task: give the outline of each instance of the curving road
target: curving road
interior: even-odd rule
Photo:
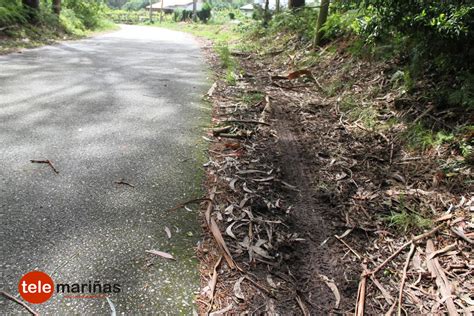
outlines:
[[[200,195],[200,170],[203,145],[200,141],[202,129],[209,119],[209,113],[201,102],[201,95],[207,90],[206,69],[198,45],[190,35],[152,27],[124,26],[119,31],[83,40],[35,49],[0,57],[0,165],[1,289],[16,296],[18,281],[23,274],[35,269],[49,273],[56,283],[83,283],[94,282],[120,284],[121,292],[108,295],[118,314],[190,314],[193,309],[193,295],[200,285],[194,251],[199,232],[197,214],[184,209],[172,212],[166,211],[180,202]],[[103,296],[85,298],[56,293],[48,302],[31,306],[41,314],[111,314],[111,307]],[[0,314],[24,312],[23,307],[0,297]],[[171,261],[146,253],[150,248],[173,253],[177,260]],[[47,164],[30,163],[30,159],[51,160],[58,174]],[[164,227],[169,227],[172,236],[169,240]]]

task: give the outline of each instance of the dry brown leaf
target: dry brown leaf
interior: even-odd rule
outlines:
[[[312,77],[312,75],[311,71],[307,69],[302,69],[304,70],[300,70],[289,73],[287,77],[290,80],[296,79],[302,76],[307,76]]]
[[[209,227],[215,239],[222,251],[227,263],[231,269],[235,268],[235,263],[229,250],[223,238],[219,228],[217,224],[213,218],[211,216]]]

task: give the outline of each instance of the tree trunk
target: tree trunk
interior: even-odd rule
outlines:
[[[152,4],[152,0],[149,0],[149,17],[150,23],[153,23],[153,11]]]
[[[300,8],[305,6],[305,0],[290,0],[288,4],[288,5],[290,9],[295,9]]]
[[[163,10],[164,4],[164,0],[161,0],[161,4],[160,17],[160,23],[164,22],[163,21],[163,14],[164,14]]]
[[[315,48],[320,45],[322,37],[323,37],[324,33],[321,29],[325,23],[327,19],[328,15],[329,7],[330,0],[322,0],[321,3],[319,14],[317,22],[316,31],[314,42],[314,46]]]
[[[22,0],[23,6],[27,9],[26,11],[28,19],[30,23],[34,23],[37,22],[37,13],[39,9],[39,0]]]
[[[39,0],[22,0],[23,5],[26,7],[33,9],[39,9]]]
[[[270,20],[271,17],[269,7],[269,0],[265,0],[264,15],[263,20],[263,24],[265,27],[269,25],[268,24]]]
[[[61,11],[61,0],[53,0],[52,4],[52,8],[54,13],[59,16]]]
[[[275,12],[278,13],[280,12],[280,0],[276,0],[275,7]]]
[[[197,20],[197,0],[193,0],[193,13],[192,18],[195,23]]]

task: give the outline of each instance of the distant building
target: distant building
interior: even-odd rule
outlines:
[[[249,16],[251,16],[253,12],[254,8],[255,5],[259,6],[263,8],[265,7],[265,0],[254,0],[254,2],[243,6],[239,8],[242,12]],[[275,0],[269,0],[269,8],[272,12],[276,10],[276,5],[277,1]],[[280,0],[280,9],[287,9],[288,7],[289,1],[287,0]],[[306,0],[306,5],[309,6],[315,5],[319,4],[319,0]]]
[[[152,11],[161,11],[162,5],[161,1],[163,1],[163,11],[168,13],[178,9],[187,10],[193,10],[193,0],[163,0],[159,0],[159,1],[151,5]],[[203,2],[202,0],[196,0],[196,6],[197,10],[200,10],[202,6]],[[150,5],[146,6],[147,11],[148,10],[150,9]]]

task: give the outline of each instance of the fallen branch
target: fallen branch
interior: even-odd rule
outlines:
[[[226,120],[222,122],[225,123],[240,123],[255,124],[259,124],[269,126],[271,125],[269,123],[253,120]]]
[[[50,160],[30,160],[31,163],[37,163],[48,164],[56,174],[60,174],[59,173]]]
[[[218,135],[222,133],[229,132],[232,128],[232,126],[225,126],[223,127],[213,128],[211,129],[213,134],[213,136],[220,136]]]
[[[334,235],[336,239],[337,239],[347,247],[360,261],[363,258],[353,249],[341,238],[337,235]]]
[[[38,316],[36,315],[40,315],[32,309],[27,304],[4,291],[2,291],[1,294],[6,298],[22,306],[29,312],[33,315]]]
[[[411,244],[428,237],[435,233],[445,225],[443,224],[437,226],[431,230],[415,237],[411,240],[404,244],[391,255],[381,264],[373,270],[368,272],[370,274],[375,274],[379,271],[394,258],[404,249]]]
[[[458,315],[456,308],[454,304],[452,293],[452,286],[439,263],[438,258],[427,259],[427,265],[428,269],[433,277],[436,277],[435,281],[442,298],[446,305],[448,312],[450,316]],[[426,247],[426,253],[428,257],[435,252],[434,244],[433,244],[432,240],[428,240]]]
[[[368,273],[367,268],[367,266],[364,262],[362,265],[363,270],[361,276],[361,280],[359,284],[357,296],[356,306],[355,313],[356,316],[363,316],[364,314],[365,305],[366,287]]]
[[[401,281],[400,286],[398,301],[398,305],[397,316],[401,316],[402,302],[403,292],[406,279],[406,276],[409,264],[412,256],[416,248],[415,244],[411,243],[410,251],[409,251],[404,267]]]

